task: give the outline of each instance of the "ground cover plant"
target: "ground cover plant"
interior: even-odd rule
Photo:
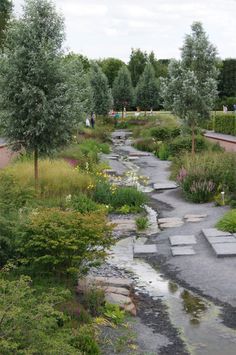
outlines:
[[[223,191],[227,194],[234,194],[236,190],[236,158],[234,154],[221,152],[206,152],[203,154],[197,154],[194,156],[186,154],[175,159],[172,166],[172,178],[176,179],[182,188],[186,198],[194,202],[205,202],[213,200],[214,196]]]
[[[236,233],[236,209],[232,209],[232,210],[228,212],[220,219],[216,225],[217,228],[223,231],[232,233]]]

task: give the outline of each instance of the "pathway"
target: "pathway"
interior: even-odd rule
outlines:
[[[231,135],[216,133],[212,131],[208,131],[205,133],[205,137],[209,140],[215,143],[219,143],[219,145],[227,151],[230,152],[236,152],[236,137]]]

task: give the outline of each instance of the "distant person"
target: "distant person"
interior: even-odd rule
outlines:
[[[94,130],[95,127],[95,113],[92,113],[91,120],[91,125]]]
[[[90,126],[90,121],[88,116],[86,119],[86,122],[85,123],[87,128],[91,127]]]
[[[236,113],[236,104],[234,104],[233,107],[234,112]]]
[[[227,113],[228,109],[227,106],[223,105],[223,112],[226,113]]]

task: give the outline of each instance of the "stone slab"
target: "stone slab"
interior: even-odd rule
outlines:
[[[164,182],[162,183],[157,183],[153,185],[154,189],[157,190],[166,190],[175,189],[179,186],[174,182]]]
[[[98,276],[92,277],[94,276],[87,276],[84,278],[79,280],[78,285],[78,291],[83,291],[89,288],[99,286],[97,285],[103,286],[120,287],[125,288],[129,290],[132,286],[132,281],[128,279],[119,278],[113,277],[106,277]]]
[[[190,218],[186,219],[186,222],[193,223],[201,222],[203,218]]]
[[[140,237],[135,239],[135,244],[138,245],[142,245],[142,246],[147,242],[148,238],[144,237]]]
[[[127,289],[122,287],[106,286],[105,286],[100,287],[104,290],[106,294],[109,293],[113,293],[122,295],[127,296],[131,295],[130,294],[130,291]]]
[[[156,244],[151,244],[149,245],[134,245],[134,257],[139,257],[145,255],[156,254],[157,252],[157,248]]]
[[[209,215],[205,214],[186,214],[184,217],[184,219],[200,218],[203,219],[201,218],[205,218]]]
[[[160,228],[162,229],[171,228],[181,227],[183,224],[182,220],[181,222],[176,222],[166,223],[160,224]]]
[[[169,239],[170,243],[172,246],[189,245],[196,244],[197,242],[194,235],[176,235],[174,236],[170,236]]]
[[[224,236],[228,236],[232,235],[232,234],[228,232],[224,232],[219,230],[215,228],[210,228],[206,229],[203,229],[202,232],[203,233],[205,237],[213,237]]]
[[[137,156],[128,156],[128,159],[131,161],[139,160],[141,158]]]
[[[131,153],[133,152],[129,153],[129,156],[133,156],[142,157],[150,156],[151,154],[150,153],[140,152]]]
[[[116,304],[122,307],[123,306],[124,308],[124,305],[132,304],[132,301],[130,297],[123,295],[115,293],[108,293],[106,294],[105,295],[105,300],[110,303],[112,304]]]
[[[218,258],[219,257],[231,257],[236,256],[236,243],[214,243],[216,244],[212,244],[212,247],[215,252]]]
[[[176,247],[171,247],[171,251],[173,256],[185,256],[194,255],[196,254],[194,250],[191,246],[174,246]]]
[[[221,243],[236,243],[236,238],[232,236],[220,236],[216,237],[206,237],[206,238],[210,244]]]
[[[158,221],[159,224],[168,223],[181,223],[179,222],[183,223],[182,222],[181,218],[177,217],[167,217],[165,218],[159,218]]]

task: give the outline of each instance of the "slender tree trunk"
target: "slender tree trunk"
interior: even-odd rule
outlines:
[[[192,123],[192,154],[194,157],[195,153],[195,125],[196,124]]]
[[[38,149],[39,148],[35,147],[34,154],[34,170],[35,186],[35,191],[38,192],[39,188],[39,175],[38,158]]]
[[[124,109],[122,109],[122,121],[124,118]]]

